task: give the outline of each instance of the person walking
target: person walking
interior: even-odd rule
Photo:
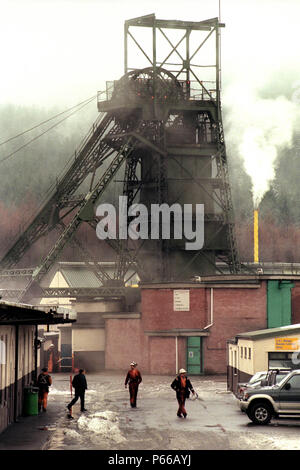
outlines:
[[[132,408],[136,408],[137,395],[138,391],[139,384],[142,382],[142,378],[140,373],[138,369],[136,368],[137,364],[137,363],[133,361],[130,365],[130,369],[127,374],[125,381],[125,388],[127,388],[127,384],[129,383],[130,403],[130,404]]]
[[[177,413],[177,416],[181,418],[183,417],[186,418],[187,414],[185,407],[185,401],[187,397],[188,399],[191,391],[195,395],[195,392],[190,381],[186,375],[185,369],[180,369],[179,374],[174,380],[170,386],[176,391],[176,396],[179,406]]]
[[[47,411],[47,402],[49,390],[49,386],[53,385],[52,384],[52,379],[48,372],[48,369],[45,367],[39,375],[37,381],[37,385],[39,389],[38,396],[38,411],[40,412],[42,407],[44,413]]]
[[[83,369],[79,369],[79,374],[75,375],[72,381],[72,385],[75,390],[75,396],[71,402],[67,405],[68,410],[70,411],[72,407],[77,401],[80,397],[81,410],[82,412],[87,411],[84,406],[85,404],[85,391],[87,388],[87,383],[85,375]]]

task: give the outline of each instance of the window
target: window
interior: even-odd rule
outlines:
[[[1,335],[0,338],[0,365],[4,365],[6,362],[6,345],[4,335]]]
[[[243,358],[243,347],[241,347],[241,358]]]
[[[6,385],[7,355],[7,350],[6,352],[7,344],[7,335],[0,335],[0,405],[2,405],[6,399],[5,395]]]
[[[234,374],[237,375],[237,351],[234,351]]]
[[[296,369],[300,367],[292,363],[292,354],[294,353],[288,352],[269,352],[268,354],[269,364],[269,368],[277,368],[275,367],[282,368],[287,368]]]
[[[251,348],[248,348],[248,359],[251,359]]]
[[[300,375],[296,375],[292,377],[291,378],[288,382],[290,384],[291,388],[291,389],[295,389],[295,388],[299,389],[300,387]]]

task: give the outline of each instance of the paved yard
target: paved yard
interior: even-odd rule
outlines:
[[[252,424],[246,415],[239,410],[236,399],[226,388],[226,377],[191,377],[192,384],[200,397],[195,401],[187,400],[186,406],[188,414],[187,419],[180,419],[176,416],[177,404],[175,393],[170,387],[173,376],[144,376],[139,391],[136,410],[129,406],[129,392],[124,387],[125,373],[104,372],[100,374],[87,375],[88,389],[86,396],[87,413],[81,413],[79,403],[73,407],[73,421],[67,418],[66,405],[70,400],[69,375],[63,374],[54,374],[47,412],[37,417],[21,418],[20,423],[11,425],[0,437],[0,449],[99,450],[285,450],[300,450],[299,432],[300,428],[300,419],[273,420],[270,425],[262,427]]]

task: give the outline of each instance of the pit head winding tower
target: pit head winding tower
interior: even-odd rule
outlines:
[[[195,276],[217,273],[217,261],[225,262],[233,274],[240,269],[235,239],[233,213],[221,113],[220,92],[220,30],[224,25],[216,18],[199,22],[158,20],[154,14],[126,21],[124,33],[124,54],[125,74],[119,81],[107,82],[106,100],[99,98],[98,109],[112,115],[119,126],[119,132],[109,137],[111,145],[118,150],[130,135],[135,144],[134,150],[126,160],[122,194],[128,196],[128,204],[143,203],[149,210],[152,204],[184,205],[191,204],[195,220],[195,204],[204,204],[204,247],[200,250],[185,250],[186,238],[176,239],[143,240],[138,249],[138,256],[143,266],[142,280],[185,280]],[[120,244],[118,277],[122,277],[126,257],[131,243],[123,240]]]

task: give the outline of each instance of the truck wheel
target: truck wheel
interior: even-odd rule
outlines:
[[[260,402],[253,405],[252,405],[248,413],[249,418],[256,424],[265,425],[269,423],[272,417],[272,410],[271,406],[266,403],[262,402]]]

